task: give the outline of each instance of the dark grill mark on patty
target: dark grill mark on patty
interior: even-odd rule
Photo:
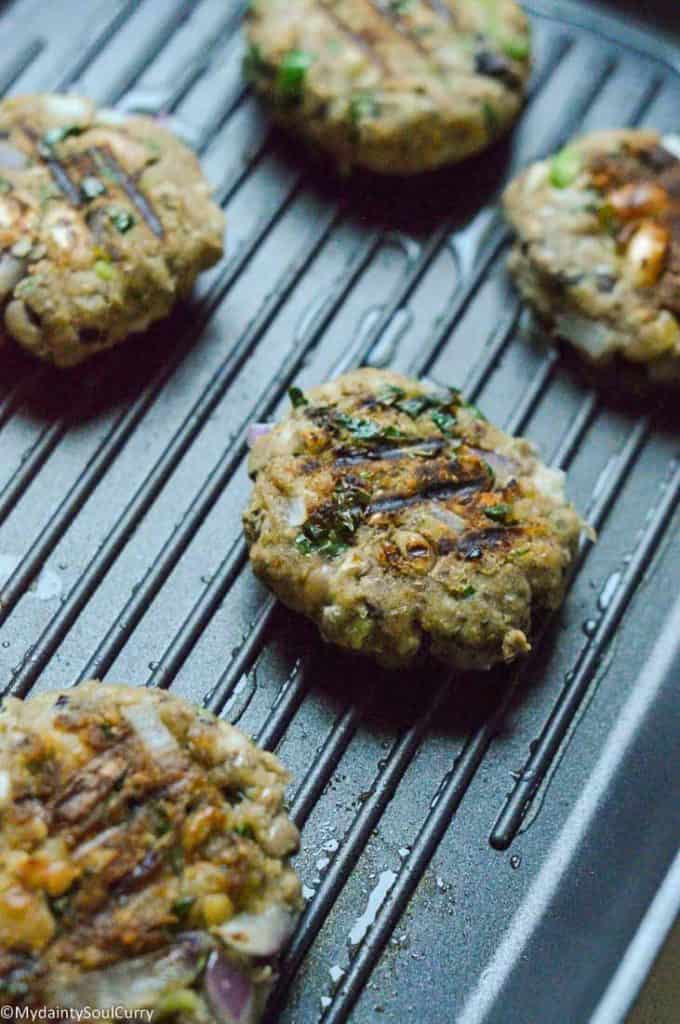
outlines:
[[[439,481],[431,482],[415,493],[398,495],[390,495],[371,503],[366,510],[367,515],[392,512],[424,502],[435,500],[444,500],[455,497],[466,496],[479,491],[486,487],[488,482],[485,476],[473,480],[451,481]]]
[[[103,164],[114,180],[129,198],[154,235],[159,238],[164,238],[163,225],[153,209],[149,201],[137,187],[132,178],[118,162],[112,152],[107,149],[97,148],[91,151],[97,163]]]
[[[443,554],[454,549],[467,560],[479,560],[487,549],[496,549],[500,547],[509,546],[512,540],[517,533],[519,528],[515,527],[494,527],[489,529],[471,531],[466,533],[446,551],[439,551]],[[440,548],[449,544],[447,538],[440,544]]]
[[[397,12],[384,0],[364,0],[367,4],[386,24],[393,34],[397,35],[400,39],[404,41],[417,51],[419,55],[428,58],[431,56],[428,50],[404,25],[401,21]]]
[[[374,65],[380,69],[382,73],[387,73],[388,69],[386,63],[375,49],[372,40],[362,33],[355,32],[335,10],[333,4],[333,0],[318,0],[319,6],[336,27],[370,59]]]
[[[514,71],[509,60],[504,56],[491,49],[481,48],[475,53],[475,70],[481,75],[492,78],[503,83],[508,88],[515,91],[521,89],[522,81]]]
[[[456,14],[444,0],[423,0],[423,4],[443,19],[453,25],[457,25],[458,21]]]
[[[409,439],[408,443],[401,446],[379,445],[368,450],[364,449],[346,448],[336,449],[336,465],[350,465],[357,464],[367,461],[400,460],[421,452],[434,456],[444,451],[448,446],[448,442],[442,439],[424,439],[420,441],[416,439]]]
[[[32,144],[37,155],[47,166],[56,185],[72,205],[77,208],[81,205],[81,199],[79,187],[71,179],[64,165],[54,153],[47,154],[44,148],[40,146],[38,136],[30,125],[22,124],[21,128]]]

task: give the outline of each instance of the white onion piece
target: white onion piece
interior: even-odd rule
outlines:
[[[0,772],[0,809],[7,807],[11,801],[11,778],[9,772],[4,770]]]
[[[264,436],[270,432],[272,428],[272,424],[255,422],[248,426],[247,435],[247,442],[249,447],[253,446],[255,442],[259,437]]]
[[[144,703],[140,704],[134,704],[124,707],[122,713],[134,730],[147,751],[152,757],[157,758],[179,751],[179,746],[175,738],[162,721],[157,708],[154,704]]]
[[[443,506],[432,504],[431,511],[435,517],[448,526],[455,532],[459,533],[464,531],[466,527],[465,519]]]
[[[680,159],[680,134],[672,133],[663,136],[661,140],[662,147],[677,158]]]
[[[221,952],[214,951],[210,956],[207,964],[204,981],[205,994],[218,1024],[254,1024],[257,1018],[255,992],[253,984],[249,978],[235,967]]]
[[[592,319],[575,313],[570,312],[556,315],[555,324],[557,333],[581,349],[592,359],[596,361],[607,355],[616,347],[612,339],[610,329],[603,324]]]
[[[559,504],[565,501],[565,472],[537,463],[533,476],[533,480],[536,487],[542,494]]]
[[[0,258],[0,301],[3,301],[7,296],[11,294],[15,287],[24,275],[25,269],[23,261],[8,253],[4,253]]]
[[[295,925],[295,919],[292,913],[280,906],[272,906],[260,914],[240,913],[215,930],[225,943],[243,954],[259,957],[268,957],[278,953],[291,935]]]
[[[49,115],[60,120],[69,121],[77,121],[88,118],[91,112],[92,106],[90,102],[78,96],[70,94],[50,94],[44,97],[44,106]]]
[[[126,123],[129,119],[129,115],[123,111],[108,107],[106,108],[100,108],[97,112],[97,122],[109,126],[118,126]]]
[[[293,527],[301,526],[307,520],[307,511],[304,499],[300,496],[296,496],[289,500],[287,504],[286,520],[288,524]]]
[[[7,141],[0,139],[0,170],[21,170],[28,164],[28,157],[20,150]]]
[[[505,487],[512,478],[517,476],[520,469],[519,464],[513,459],[496,452],[468,446],[471,451],[491,468],[495,475],[496,482],[501,488]]]

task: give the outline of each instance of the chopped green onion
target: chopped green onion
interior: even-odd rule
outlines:
[[[565,147],[554,156],[551,162],[550,173],[550,183],[557,188],[566,188],[574,182],[580,172],[582,165],[581,153],[572,147]]]
[[[107,281],[112,280],[115,275],[112,265],[108,260],[97,260],[94,265],[95,272],[100,279]]]
[[[510,35],[499,38],[499,43],[503,52],[512,59],[519,61],[523,61],[529,56],[530,50],[530,44],[528,36],[516,35]]]
[[[276,91],[280,98],[287,103],[295,103],[301,101],[306,75],[313,61],[312,55],[300,50],[291,50],[282,59],[278,72],[276,82]]]
[[[492,506],[488,506],[483,509],[486,516],[494,521],[503,523],[507,522],[512,516],[512,507],[506,503],[499,503]]]

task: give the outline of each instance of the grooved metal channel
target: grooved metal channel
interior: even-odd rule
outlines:
[[[229,219],[228,254],[199,284],[193,301],[147,337],[74,372],[56,374],[9,348],[0,353],[0,669],[4,691],[21,695],[95,676],[169,687],[236,722],[281,755],[292,771],[291,810],[304,835],[298,866],[306,889],[307,911],[284,959],[268,1019],[290,1023],[460,1020],[509,926],[541,883],[541,867],[592,771],[662,624],[665,594],[678,589],[678,416],[662,401],[634,405],[585,383],[570,361],[539,342],[504,273],[508,237],[496,201],[510,175],[578,131],[629,123],[677,129],[680,80],[672,52],[577,3],[531,0],[537,61],[527,110],[510,139],[486,156],[422,182],[329,181],[269,126],[240,79],[242,5],[228,0],[141,0],[95,5],[79,38],[68,0],[17,0],[0,8],[0,32],[11,31],[16,44],[0,56],[0,91],[72,88],[124,109],[166,114],[198,151]],[[600,533],[596,546],[584,541],[564,611],[544,628],[526,665],[482,678],[435,669],[397,679],[322,648],[312,629],[277,605],[250,576],[238,519],[248,488],[245,467],[247,425],[279,414],[291,382],[307,385],[361,363],[384,365],[458,384],[496,421],[535,440],[553,465],[569,471],[571,495]],[[663,874],[663,853],[640,881],[623,930],[600,937],[600,957],[589,957],[564,983],[552,966],[567,923],[556,919],[534,973],[560,991],[562,1020],[586,1021]],[[535,1020],[539,995],[512,990],[523,959],[519,948],[497,1000],[486,1001],[485,1023]]]

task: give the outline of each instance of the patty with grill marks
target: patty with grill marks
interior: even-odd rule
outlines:
[[[0,338],[7,334],[34,355],[62,367],[71,366],[146,329],[152,323],[168,315],[175,303],[189,293],[199,272],[213,265],[223,253],[224,220],[194,155],[155,119],[96,109],[91,101],[73,95],[46,94],[11,98],[0,102]]]
[[[527,18],[513,0],[298,0],[252,0],[246,19],[249,47],[245,72],[257,91],[266,98],[276,118],[332,155],[343,171],[358,166],[382,173],[411,174],[458,161],[488,146],[506,131],[521,109],[530,68],[530,33]]]
[[[300,908],[300,886],[287,858],[298,847],[298,833],[283,809],[286,774],[276,757],[259,749],[236,728],[162,690],[89,682],[62,692],[48,692],[24,701],[8,697],[0,707],[0,992],[3,1004],[106,1009],[116,1006],[150,1009],[183,1022],[255,1021],[258,1017],[275,976],[276,956],[290,935]]]
[[[510,268],[522,293],[557,337],[571,342],[586,360],[599,365],[615,362],[630,380],[642,379],[641,374],[659,385],[680,383],[680,136],[660,137],[657,133],[635,129],[594,133],[575,140],[551,159],[534,164],[509,186],[505,195],[505,211],[518,236],[510,258]]]
[[[565,498],[563,473],[541,465],[530,442],[510,437],[492,425],[455,390],[421,383],[388,371],[361,369],[306,393],[292,389],[293,409],[283,422],[264,433],[255,430],[249,466],[255,485],[243,520],[253,569],[285,604],[315,620],[325,640],[372,657],[388,668],[408,667],[427,652],[455,668],[485,669],[528,652],[536,614],[559,607],[582,526],[580,518]]]

